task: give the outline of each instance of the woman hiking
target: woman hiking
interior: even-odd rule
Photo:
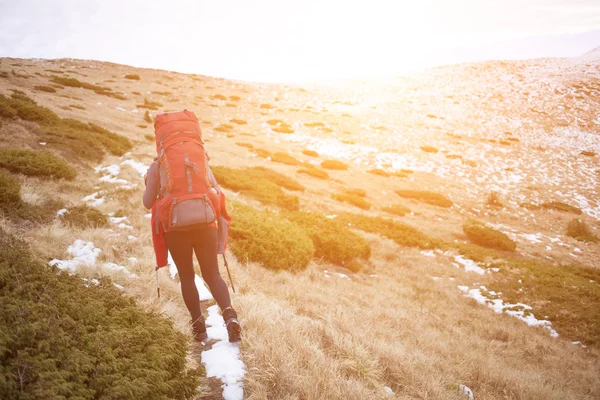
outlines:
[[[197,118],[193,112],[185,110],[177,112],[158,114],[155,118],[155,131],[158,156],[148,169],[143,200],[144,207],[153,211],[153,235],[164,231],[164,241],[176,266],[180,279],[183,299],[192,318],[190,322],[195,340],[202,341],[207,339],[206,325],[201,310],[199,294],[195,282],[195,274],[193,264],[193,256],[195,252],[203,278],[220,308],[227,328],[230,343],[241,341],[241,330],[236,311],[233,309],[228,288],[219,271],[217,253],[224,253],[228,224],[228,217],[224,204],[224,197],[208,165],[208,157],[205,152]]]

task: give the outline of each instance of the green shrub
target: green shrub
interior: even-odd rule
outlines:
[[[381,210],[388,213],[400,216],[404,216],[405,214],[410,213],[410,209],[400,204],[393,204],[395,205],[381,207]]]
[[[408,247],[415,247],[425,249],[437,248],[441,244],[436,240],[431,238],[410,225],[400,223],[389,219],[378,217],[348,213],[343,213],[337,217],[338,221],[349,226],[368,232],[378,234],[386,237],[392,240],[401,246]]]
[[[318,153],[315,151],[306,149],[302,151],[302,153],[308,156],[314,157],[318,157]]]
[[[69,107],[75,108],[81,110],[85,110],[85,107],[80,105],[74,104],[70,104]]]
[[[3,170],[0,170],[0,209],[6,211],[10,211],[15,208],[20,206],[22,201],[20,192],[21,186],[19,181],[9,173]]]
[[[582,215],[582,210],[580,208],[569,205],[565,203],[559,202],[548,202],[540,205],[541,208],[558,210],[561,211],[573,213],[578,215]]]
[[[321,128],[325,127],[325,124],[321,122],[315,122],[313,123],[304,123],[304,126],[309,127],[317,127]]]
[[[215,100],[221,100],[226,101],[227,99],[227,97],[223,95],[219,94],[217,94],[210,97]]]
[[[330,219],[318,212],[297,212],[285,214],[285,217],[301,227],[305,230],[313,242],[315,251],[315,257],[321,258],[330,263],[338,265],[345,266],[351,261],[359,257],[366,259],[370,257],[371,249],[367,242],[360,236],[356,234],[335,219]]]
[[[332,194],[331,197],[336,200],[341,202],[345,202],[351,204],[364,210],[369,210],[371,207],[370,203],[363,198],[359,196],[353,194],[345,193],[340,194]]]
[[[286,153],[280,152],[276,152],[278,153],[274,153],[271,157],[271,161],[285,164],[290,165],[300,165],[303,163],[302,162],[290,155]]]
[[[271,157],[271,152],[267,150],[255,147],[251,150],[260,157],[262,158],[266,158]]]
[[[484,263],[492,260],[499,259],[503,259],[504,257],[500,255],[497,251],[489,248],[479,246],[471,243],[467,243],[455,242],[446,246],[449,248],[453,248],[457,250],[460,254],[469,259],[478,262]]]
[[[125,77],[126,79],[135,80],[140,80],[140,76],[137,74],[126,74]]]
[[[585,156],[594,157],[596,154],[596,152],[592,151],[588,151],[584,150],[583,152],[582,150],[580,154]]]
[[[220,124],[213,129],[216,131],[228,133],[231,132],[234,128],[232,125],[226,124]]]
[[[12,172],[20,173],[32,176],[44,176],[56,178],[74,179],[76,175],[76,171],[61,158],[48,151],[39,151],[23,149],[5,148],[0,148],[0,167],[5,168]]]
[[[348,189],[344,191],[345,193],[353,195],[360,197],[366,197],[367,193],[364,189],[356,188],[352,188],[354,189]]]
[[[145,108],[149,110],[158,110],[159,107],[163,107],[163,104],[160,103],[155,101],[151,101],[146,98],[144,98],[144,103],[142,104],[137,104],[136,107],[139,108]]]
[[[267,103],[262,103],[264,104],[260,104],[260,108],[263,109],[270,109],[274,108],[273,106]]]
[[[143,124],[137,124],[136,126],[142,129],[146,129],[147,127],[147,125]]]
[[[573,265],[555,265],[532,260],[513,260],[508,263],[497,273],[492,274],[494,281],[486,285],[488,289],[502,293],[502,298],[509,304],[529,304],[534,307],[533,312],[537,318],[552,321],[552,327],[558,331],[562,337],[572,341],[579,341],[589,346],[595,346],[600,345],[600,290],[600,272],[598,268]]]
[[[385,171],[381,169],[373,169],[368,171],[367,172],[372,174],[381,176],[385,177],[389,177],[391,175]]]
[[[325,160],[321,163],[321,167],[326,168],[324,169],[339,170],[346,170],[348,169],[348,165],[340,161],[336,160]]]
[[[188,339],[174,328],[172,322],[155,313],[147,313],[138,308],[133,298],[124,296],[107,277],[100,279],[97,285],[84,283],[78,275],[70,275],[38,261],[30,252],[26,244],[10,236],[0,229],[0,302],[2,309],[0,316],[0,336],[2,340],[2,368],[0,372],[0,397],[7,399],[66,399],[169,398],[190,399],[194,397],[202,368],[186,371]]]
[[[246,260],[261,263],[267,268],[277,270],[288,270],[297,271],[306,268],[314,253],[313,243],[305,231],[297,225],[273,213],[257,210],[237,202],[231,202],[232,208],[230,214],[235,222],[231,227],[230,234],[231,240],[230,247],[235,256],[242,262]]]
[[[438,149],[434,147],[430,146],[421,146],[421,150],[425,151],[423,152],[433,153],[437,153],[438,151]]]
[[[115,93],[109,88],[96,85],[85,82],[82,82],[74,78],[64,77],[60,77],[56,76],[51,79],[51,83],[52,82],[65,86],[78,88],[82,88],[92,90],[97,94],[103,95],[116,98],[122,100],[126,100],[127,98],[121,94]]]
[[[320,169],[316,167],[312,166],[305,165],[305,167],[298,170],[297,172],[309,175],[319,179],[325,180],[329,180],[329,176],[327,172]]]
[[[155,136],[152,134],[145,134],[144,137],[147,141],[151,142],[155,142]]]
[[[0,113],[12,113],[22,119],[38,123],[40,128],[38,139],[82,159],[98,162],[103,158],[105,149],[115,155],[122,155],[132,148],[131,142],[126,138],[95,125],[85,123],[72,119],[62,119],[56,114],[47,108],[39,106],[22,92],[16,90],[9,99],[0,94]]]
[[[260,177],[268,180],[278,185],[279,186],[289,190],[302,192],[305,190],[304,186],[299,183],[295,180],[291,178],[277,172],[264,167],[253,167],[248,169],[249,173],[255,174]]]
[[[245,142],[235,142],[235,144],[241,147],[246,147],[244,148],[252,149],[254,147],[253,144]]]
[[[151,116],[150,115],[148,110],[146,110],[143,118],[145,122],[149,123],[153,123],[153,120]]]
[[[41,85],[36,85],[35,87],[34,85],[34,90],[46,92],[51,93],[55,93],[56,91],[56,89],[55,88],[51,86]]]
[[[477,245],[494,249],[505,251],[516,251],[516,242],[512,240],[505,234],[492,228],[488,227],[481,223],[474,221],[469,221],[463,224],[463,231],[470,241]]]
[[[247,123],[247,121],[239,119],[231,119],[230,122],[240,125],[246,125]]]
[[[453,202],[442,195],[437,193],[427,191],[411,190],[396,190],[395,193],[401,197],[406,198],[416,199],[422,202],[432,205],[448,208],[452,206]]]
[[[588,242],[597,243],[600,239],[593,233],[585,222],[579,219],[573,219],[568,223],[566,232],[567,236],[569,236],[581,241]]]
[[[266,205],[274,205],[289,211],[295,211],[299,210],[299,200],[297,196],[287,194],[281,189],[280,184],[271,181],[275,173],[265,173],[257,169],[236,169],[218,166],[213,166],[211,169],[220,185],[227,188],[256,199]]]

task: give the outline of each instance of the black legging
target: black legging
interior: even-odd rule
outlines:
[[[166,245],[176,265],[180,279],[183,298],[194,322],[201,316],[201,311],[199,295],[195,282],[195,274],[193,266],[193,252],[194,250],[201,270],[203,279],[207,284],[213,296],[222,310],[231,306],[229,291],[225,282],[220,275],[216,253],[217,231],[215,227],[210,227],[187,231],[169,232],[165,234]]]

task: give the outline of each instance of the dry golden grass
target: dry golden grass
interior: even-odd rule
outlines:
[[[246,399],[357,399],[388,398],[383,386],[390,386],[399,398],[464,399],[456,391],[460,383],[473,389],[476,399],[600,399],[599,350],[572,345],[568,338],[553,339],[543,328],[533,328],[507,315],[500,315],[462,296],[456,285],[475,287],[478,277],[451,267],[447,257],[427,258],[416,249],[399,248],[392,240],[355,230],[367,239],[374,251],[360,273],[350,275],[348,280],[335,274],[336,267],[312,262],[303,272],[272,271],[257,264],[240,262],[227,253],[238,294],[232,296],[245,332],[240,353],[248,372],[245,378]],[[73,230],[58,222],[45,226],[17,226],[6,220],[0,220],[0,226],[27,239],[42,260],[67,257],[66,249],[76,239],[90,240],[103,251],[99,262],[111,261],[126,266],[139,277],[132,280],[119,273],[94,268],[83,271],[84,276],[110,275],[145,309],[163,312],[182,332],[189,332],[188,316],[177,281],[171,280],[166,269],[159,270],[162,297],[157,299],[154,263],[147,212],[141,205],[142,186],[128,193],[116,193],[113,185],[99,184],[97,174],[83,169],[73,183],[22,179],[22,198],[35,205],[50,192],[67,203],[80,204],[81,198],[103,188],[110,191],[107,202],[98,208],[106,213],[117,211],[128,217],[133,230],[124,233],[115,227]],[[269,118],[295,121],[279,109],[250,107],[242,100],[237,108],[199,106],[194,110],[202,120],[213,123],[202,127],[213,165],[241,168],[264,166],[297,179],[308,188],[301,198],[301,207],[329,214],[356,211],[352,205],[340,203],[330,198],[331,193],[359,186],[368,192],[371,204],[386,204],[398,200],[391,187],[386,195],[371,174],[357,180],[358,166],[351,164],[349,171],[336,171],[335,179],[320,180],[294,173],[295,167],[270,162],[235,145],[236,138],[227,136],[234,118],[249,122],[244,127],[259,144],[265,155],[294,150],[261,137],[259,122]],[[155,152],[153,144],[142,140],[138,125],[142,114],[116,111],[124,102],[106,96],[100,109],[96,93],[65,88],[60,93],[81,96],[82,109],[61,110],[73,100],[52,95],[52,103],[43,101],[49,94],[35,92],[37,102],[56,111],[61,117],[85,119],[137,141],[132,157],[149,164]],[[422,230],[428,235],[449,240],[460,234],[463,216],[452,210],[411,202],[412,215],[405,215],[401,220]],[[466,210],[464,187],[418,171],[414,190],[436,188]],[[1,129],[6,141],[39,148],[29,124],[10,120]],[[193,85],[196,95],[208,99],[215,85],[223,95],[251,93],[252,85],[242,90],[215,83],[198,88],[185,75],[177,75],[177,85],[170,81],[168,90]],[[161,72],[148,70],[135,86],[141,93],[165,89]],[[501,215],[493,217],[523,232],[536,232],[533,222]],[[549,215],[536,221],[548,231],[554,226],[562,232],[570,216]],[[86,81],[101,82],[114,66],[85,69]],[[199,398],[219,398],[222,389],[203,382]],[[124,166],[120,177],[141,184],[140,176]],[[568,244],[580,246],[591,254],[580,260],[597,261],[593,248],[573,240]],[[32,92],[36,77],[18,81],[20,89]],[[117,80],[110,88],[125,92],[131,81]],[[189,366],[200,363],[200,351],[189,352]],[[228,198],[260,206],[227,190]],[[117,163],[124,159],[108,157],[101,165]],[[519,243],[519,251],[529,252],[534,246]],[[0,83],[4,89],[15,85],[4,78]],[[27,69],[31,73],[44,68],[42,64]],[[560,250],[565,258],[569,260],[568,250]],[[124,108],[134,108],[133,98]],[[331,116],[323,114],[329,127]],[[416,147],[415,152],[431,157]],[[128,234],[138,239],[127,241]],[[128,257],[137,257],[135,264]]]

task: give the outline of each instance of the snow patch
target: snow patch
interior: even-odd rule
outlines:
[[[465,271],[470,272],[474,272],[480,275],[484,275],[486,271],[482,268],[475,262],[469,259],[464,258],[464,257],[459,255],[454,257],[455,261],[460,264],[464,267]]]

